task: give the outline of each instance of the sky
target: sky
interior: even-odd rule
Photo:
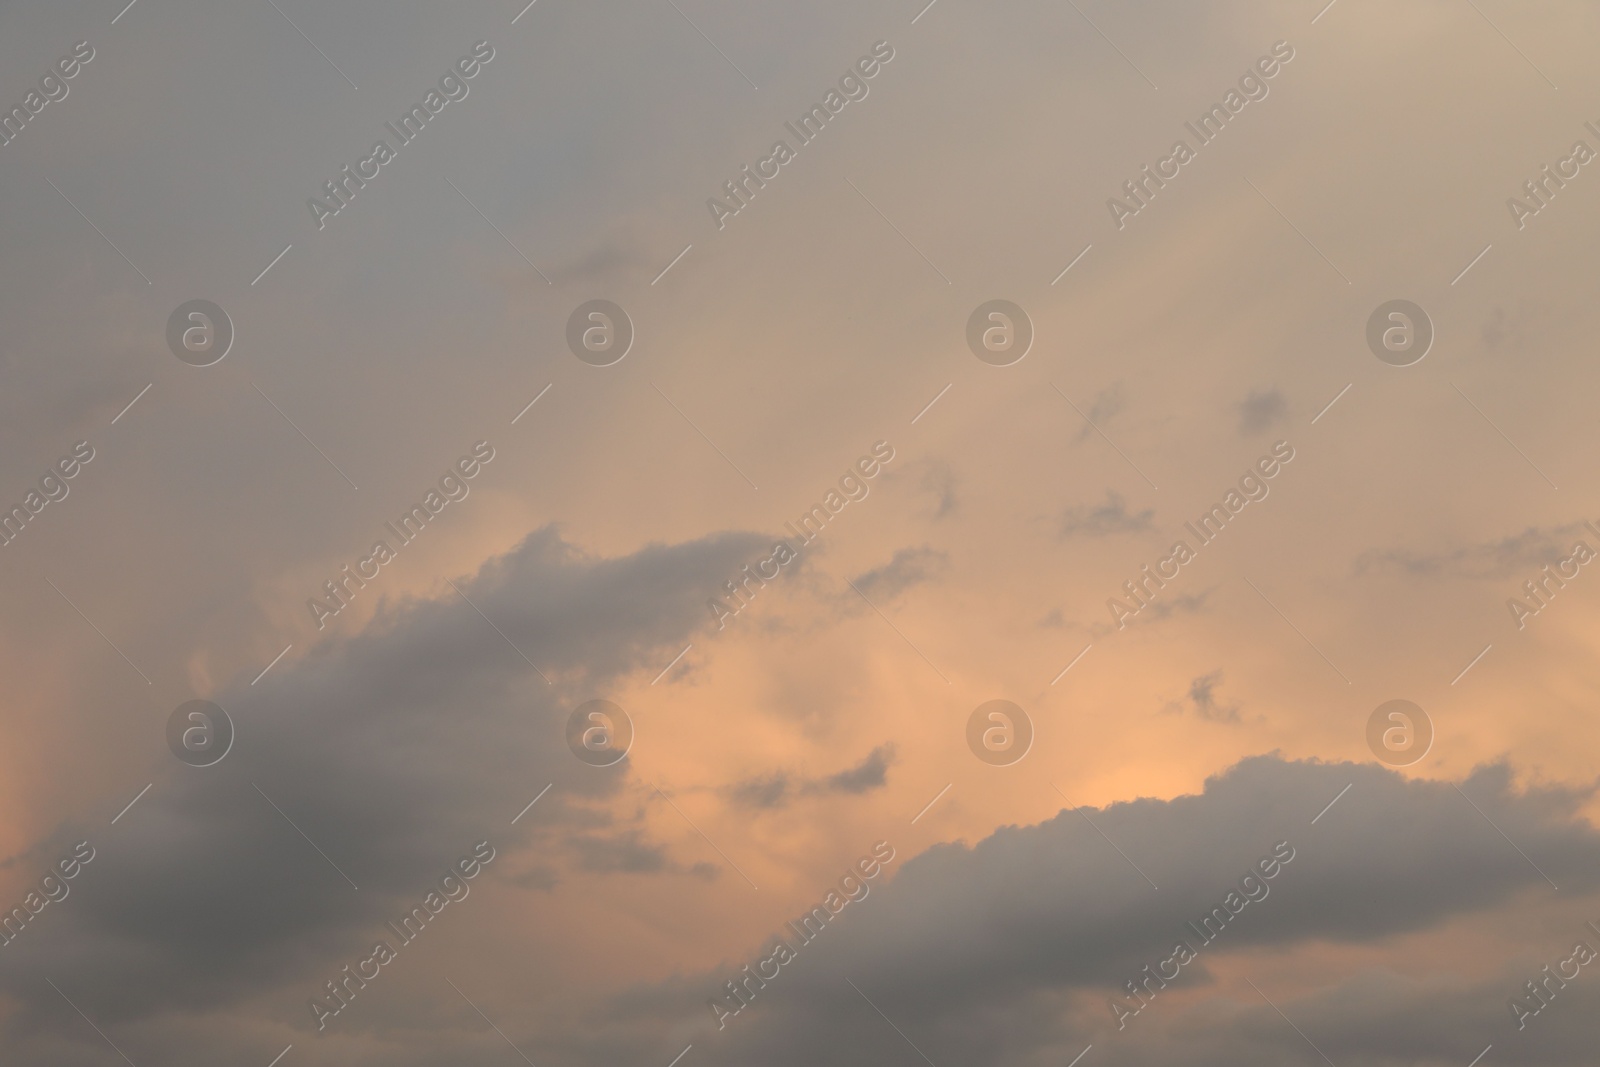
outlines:
[[[1287,0],[734,4],[721,0],[388,2],[72,0],[0,9],[0,717],[0,1060],[46,1067],[334,1067],[895,1064],[1091,1067],[1120,1064],[1575,1065],[1591,1062],[1600,976],[1600,744],[1596,739],[1600,510],[1592,345],[1600,85],[1589,62],[1600,13],[1576,0]]]

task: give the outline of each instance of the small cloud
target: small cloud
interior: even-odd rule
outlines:
[[[1530,317],[1529,309],[1519,309],[1510,315],[1502,306],[1496,306],[1481,328],[1480,336],[1485,349],[1492,352],[1518,353],[1526,348],[1526,325]]]
[[[559,879],[553,868],[540,864],[514,875],[511,880],[513,884],[521,888],[537,890],[547,892],[553,889],[558,883]]]
[[[932,520],[943,519],[955,513],[958,508],[956,476],[952,467],[948,462],[939,459],[925,458],[912,461],[898,469],[889,469],[882,475],[886,482],[898,483],[904,480],[927,498],[920,501],[919,515]]]
[[[1136,513],[1129,513],[1125,499],[1119,494],[1108,489],[1106,503],[1094,507],[1080,506],[1069,507],[1062,512],[1058,525],[1058,535],[1063,539],[1079,536],[1099,536],[1140,531],[1151,528],[1154,509],[1145,509]]]
[[[1506,337],[1506,316],[1503,308],[1497,306],[1494,310],[1491,318],[1483,326],[1481,330],[1481,338],[1485,347],[1491,350],[1499,347]]]
[[[1222,676],[1219,669],[1192,680],[1187,696],[1198,716],[1206,721],[1235,723],[1239,721],[1239,706],[1222,704],[1215,693]],[[1181,704],[1169,704],[1170,710],[1181,710]]]
[[[1286,399],[1280,390],[1273,388],[1262,391],[1252,391],[1239,405],[1239,433],[1248,436],[1263,432],[1286,417],[1288,407]]]
[[[787,772],[781,771],[744,780],[724,789],[724,794],[735,803],[745,807],[771,810],[785,808],[795,797],[844,793],[858,796],[886,785],[888,769],[896,762],[896,748],[891,742],[873,748],[862,761],[854,766],[823,778],[794,780]]]
[[[824,779],[814,791],[821,792],[840,792],[854,794],[861,794],[886,785],[887,769],[894,763],[895,749],[894,744],[885,744],[874,748],[862,762],[856,766]]]
[[[1122,386],[1119,382],[1098,393],[1090,404],[1087,414],[1088,421],[1080,429],[1073,441],[1079,445],[1095,433],[1095,426],[1103,427],[1105,423],[1123,410],[1125,403]]]
[[[943,518],[954,512],[956,506],[954,473],[949,464],[943,461],[929,460],[919,480],[919,488],[933,495],[936,501],[932,516],[935,520]]]
[[[1208,597],[1213,590],[1207,589],[1195,594],[1181,594],[1168,597],[1164,595],[1140,610],[1135,618],[1125,621],[1128,626],[1146,625],[1165,620],[1175,616],[1200,613],[1205,609]],[[1095,638],[1106,637],[1121,628],[1107,621],[1090,624],[1089,635]]]
[[[1549,528],[1529,527],[1520,533],[1494,541],[1442,550],[1418,552],[1403,549],[1367,551],[1355,562],[1355,574],[1360,575],[1371,569],[1391,566],[1417,577],[1448,575],[1479,579],[1499,580],[1527,571],[1534,571],[1569,554],[1573,535],[1582,535],[1582,528],[1577,522]]]
[[[714,879],[722,873],[715,865],[701,862],[686,866],[670,859],[663,847],[644,840],[641,831],[630,830],[613,837],[585,835],[568,837],[567,842],[577,855],[579,869],[596,873],[683,874],[706,880]],[[542,881],[543,874],[536,869],[528,874],[530,888],[549,888]]]
[[[1205,608],[1207,599],[1212,590],[1207,589],[1195,594],[1184,594],[1175,596],[1169,599],[1155,601],[1148,608],[1154,619],[1161,620],[1180,614],[1197,614]]]
[[[771,775],[745,780],[729,788],[728,793],[731,799],[742,806],[766,809],[773,809],[785,806],[789,797],[789,780],[786,774],[779,772]]]
[[[660,847],[642,841],[639,831],[631,830],[614,837],[603,837],[596,835],[573,836],[567,840],[578,856],[580,869],[598,873],[657,873],[667,868],[665,853]]]
[[[891,600],[910,587],[937,575],[947,567],[948,557],[946,553],[926,547],[900,549],[888,563],[854,578],[853,582],[866,597],[875,604]]]

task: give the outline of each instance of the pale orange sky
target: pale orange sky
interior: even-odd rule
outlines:
[[[0,749],[0,890],[19,901],[72,842],[92,839],[102,855],[0,960],[0,1040],[20,1062],[87,1064],[110,1052],[42,982],[50,976],[137,1062],[266,1061],[287,1043],[303,1063],[497,1062],[512,1054],[443,981],[448,976],[536,1062],[756,1058],[881,1053],[830,976],[863,977],[942,1045],[933,1062],[1054,1063],[1094,1040],[1104,1055],[1188,1063],[1310,1054],[1278,1040],[1244,978],[1279,990],[1328,1031],[1366,1035],[1336,1063],[1456,1062],[1439,1042],[1480,1029],[1508,1055],[1577,1063],[1580,985],[1513,1045],[1503,1003],[1593,917],[1595,610],[1600,582],[1586,567],[1519,631],[1505,603],[1600,521],[1590,361],[1593,195],[1586,167],[1519,229],[1505,201],[1584,138],[1596,13],[1579,4],[1039,5],[716,5],[353,7],[214,8],[181,2],[0,12],[0,100],[15,100],[80,39],[96,55],[0,154],[5,435],[0,502],[16,502],[79,440],[97,455],[0,555],[9,744]],[[1192,913],[1292,815],[1319,888],[1282,887],[1128,1043],[1097,1037],[1127,961],[1159,958],[1170,908]],[[707,1028],[706,999],[880,839],[899,853],[834,949],[815,949],[728,1033]],[[472,894],[320,1036],[305,1003],[455,856],[486,837],[501,853]],[[324,230],[304,203],[480,40],[496,57]],[[704,204],[880,40],[895,50],[854,100],[720,231]],[[322,630],[306,605],[479,440],[496,458]],[[1295,458],[1124,630],[1105,605],[1281,441]],[[751,604],[719,629],[707,604],[881,440],[895,456]],[[1120,230],[1106,204],[1281,40],[1294,51],[1255,99]],[[1420,704],[1436,731],[1427,757],[1386,777],[1366,745],[1367,716],[1396,697]],[[599,697],[626,708],[637,734],[624,764],[586,768],[562,740],[571,709]],[[198,697],[228,709],[237,745],[215,768],[183,766],[165,741],[172,709]],[[598,368],[567,351],[567,316],[595,297],[624,306],[637,333],[625,360]],[[167,316],[195,297],[224,306],[237,333],[226,359],[195,368],[167,350]],[[1367,317],[1393,298],[1422,305],[1436,334],[1424,360],[1395,368],[1366,348]],[[992,367],[966,348],[967,317],[992,298],[1020,304],[1036,333],[1024,360]],[[993,698],[1020,704],[1035,730],[1025,759],[995,768],[967,749],[967,716]],[[1434,868],[1392,868],[1381,791],[1444,839]],[[1407,1044],[1385,1014],[1401,1002],[1451,1021]],[[1344,823],[1308,820],[1356,777]],[[1139,856],[1176,882],[1158,891],[1131,870]],[[1059,908],[1032,898],[1068,870]],[[1415,908],[1381,915],[1389,883]]]

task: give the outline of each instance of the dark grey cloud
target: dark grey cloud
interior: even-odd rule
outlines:
[[[1203,1037],[1199,1063],[1307,1060],[1309,1050],[1252,991],[1215,991],[1203,1008],[1151,1008],[1119,1035],[1107,1000],[1184,938],[1198,947],[1199,959],[1182,970],[1166,1003],[1219,984],[1216,961],[1248,951],[1308,949],[1320,943],[1375,946],[1400,933],[1431,937],[1451,920],[1471,916],[1486,925],[1552,893],[1545,874],[1574,902],[1600,900],[1600,834],[1580,814],[1595,790],[1515,788],[1505,765],[1484,766],[1459,782],[1408,779],[1372,765],[1292,761],[1270,756],[1249,759],[1208,781],[1201,795],[1113,804],[1099,811],[1066,811],[1036,826],[1003,828],[974,846],[951,844],[896,859],[887,878],[844,912],[719,1033],[707,1003],[732,971],[685,976],[614,1001],[604,1027],[622,1047],[661,1020],[706,1019],[695,1046],[712,1063],[872,1063],[914,1056],[873,1005],[936,1060],[1022,1065],[1094,1042],[1103,1055],[1141,1056]],[[1510,959],[1452,979],[1368,978],[1294,998],[1292,1016],[1362,1062],[1389,1063],[1406,1054],[1445,1063],[1469,1042],[1508,1039],[1505,981],[1524,961]],[[1258,901],[1248,903],[1208,945],[1190,929],[1275,847],[1294,850]],[[1577,1065],[1587,1053],[1582,1028],[1570,1021],[1538,1062]],[[1579,1016],[1592,994],[1573,998],[1569,1019]],[[1421,1020],[1406,1010],[1427,1004],[1438,1014]],[[1567,951],[1565,935],[1553,938],[1551,951]],[[749,953],[766,956],[770,938]]]
[[[681,861],[635,826],[614,826],[602,803],[629,786],[629,763],[599,769],[581,763],[565,747],[565,721],[577,703],[610,693],[624,675],[654,673],[709,623],[702,594],[767,542],[757,535],[727,534],[675,546],[653,545],[619,558],[591,558],[546,527],[456,583],[464,594],[384,602],[371,624],[353,638],[328,640],[254,688],[241,680],[217,697],[237,723],[235,749],[213,768],[180,767],[165,753],[153,788],[116,828],[65,826],[21,860],[53,859],[68,841],[88,837],[100,851],[63,901],[0,956],[0,985],[19,1006],[5,1021],[5,1040],[18,1046],[68,1028],[72,1010],[37,977],[41,970],[94,1006],[97,1023],[114,1028],[169,1011],[217,1011],[258,998],[267,1016],[299,1028],[310,1019],[304,1003],[323,978],[367,949],[384,922],[417,903],[450,863],[486,838],[500,853],[475,888],[502,877],[527,887],[549,888],[563,863],[583,871],[713,878],[719,869],[692,856]],[[549,783],[549,792],[515,827],[509,822]],[[516,858],[527,847],[555,862]],[[552,680],[547,684],[519,649]]]

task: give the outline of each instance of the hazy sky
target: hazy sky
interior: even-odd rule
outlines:
[[[731,4],[714,0],[436,4],[78,0],[0,9],[0,667],[6,679],[0,806],[0,1061],[52,1067],[294,1067],[1112,1064],[1573,1065],[1593,1062],[1600,954],[1599,666],[1600,500],[1592,360],[1600,118],[1593,5],[1500,0]]]

